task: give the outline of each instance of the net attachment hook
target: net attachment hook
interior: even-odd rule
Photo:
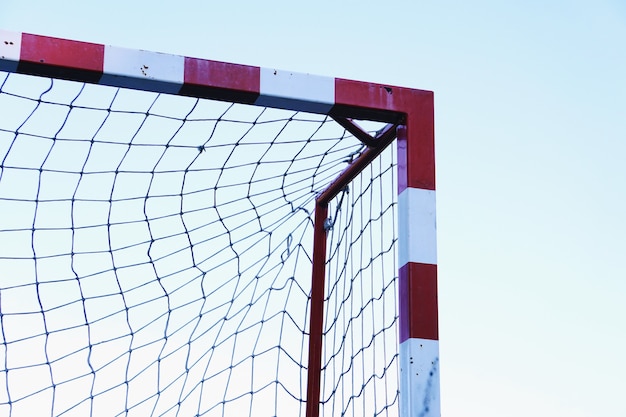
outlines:
[[[324,229],[325,231],[329,231],[333,229],[334,223],[333,216],[329,217],[324,221]]]
[[[281,254],[281,260],[284,264],[288,258],[291,254],[292,250],[291,247],[293,238],[291,233],[289,234],[288,234],[285,240],[286,248]]]
[[[324,222],[324,229],[325,231],[329,231],[333,229],[335,222],[337,218],[343,202],[343,200],[346,194],[349,194],[350,190],[349,191],[349,186],[345,186],[342,191],[342,193],[336,207],[334,218],[333,216],[329,216]]]

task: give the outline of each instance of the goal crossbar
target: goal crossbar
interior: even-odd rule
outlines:
[[[399,406],[401,416],[439,416],[439,369],[435,197],[434,120],[433,93],[429,91],[265,68],[97,44],[0,30],[0,71],[40,76],[155,92],[248,104],[328,115],[368,146],[329,187],[317,197],[314,221],[315,235],[313,254],[307,399],[307,417],[315,417],[319,414],[320,382],[319,378],[324,300],[324,283],[326,256],[325,224],[328,218],[328,203],[383,149],[395,139],[397,143],[398,254],[399,352],[400,383]],[[352,120],[370,120],[388,124],[379,134],[368,135]]]

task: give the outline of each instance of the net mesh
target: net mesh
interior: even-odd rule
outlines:
[[[12,74],[0,73],[0,415],[11,416],[303,416],[305,411],[314,198],[364,149],[360,142],[326,116]],[[397,344],[395,224],[395,155],[391,146],[330,203],[321,406],[321,415],[397,415]]]

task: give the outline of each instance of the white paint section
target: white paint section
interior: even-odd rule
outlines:
[[[268,106],[319,113],[326,113],[334,106],[335,94],[335,78],[317,76],[265,68],[260,69],[260,95],[255,104],[264,106]]]
[[[439,358],[439,342],[435,340],[413,338],[405,341],[399,345],[400,367],[400,417],[440,417],[440,381]]]
[[[436,191],[414,188],[407,188],[398,196],[399,234],[399,265],[403,266],[409,262],[432,264],[437,264],[436,221]]]
[[[110,46],[105,46],[104,63],[104,73],[101,79],[101,84],[171,93],[178,93],[184,81],[184,56],[165,54],[140,50],[135,50]]]
[[[22,33],[18,32],[13,32],[4,30],[0,30],[0,69],[11,72],[17,70],[17,65],[20,59],[21,45]]]

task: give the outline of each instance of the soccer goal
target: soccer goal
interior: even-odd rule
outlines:
[[[0,416],[439,416],[439,365],[437,311],[433,98],[431,92],[10,32],[0,31]]]

